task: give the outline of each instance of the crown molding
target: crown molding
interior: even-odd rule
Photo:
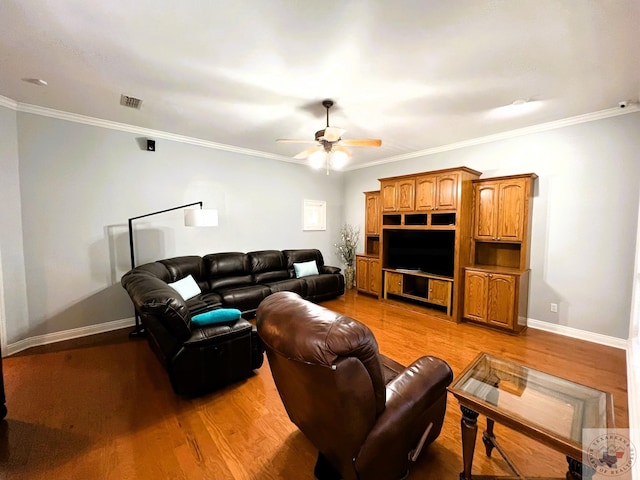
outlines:
[[[7,97],[1,96],[0,94],[0,106],[8,108],[13,110],[17,110],[18,106],[18,102],[15,101]]]
[[[33,114],[67,121],[92,126],[152,137],[155,139],[163,139],[218,150],[232,152],[255,157],[265,158],[299,164],[305,163],[292,158],[280,155],[209,141],[197,138],[132,125],[53,109],[30,104],[26,104],[17,102],[15,109],[19,112]]]
[[[613,108],[567,118],[555,121],[544,123],[491,135],[463,141],[409,153],[385,158],[377,161],[351,167],[343,170],[355,170],[414,158],[427,156],[468,147],[517,137],[566,127],[608,118],[632,113],[640,111],[640,108],[636,105],[631,105],[625,109]]]
[[[171,133],[98,118],[71,113],[40,106],[18,102],[6,97],[0,96],[0,105],[21,112],[44,116],[87,125],[136,134],[219,150],[237,153],[249,156],[264,158],[302,165],[307,165],[306,161],[301,161],[291,157],[239,147]],[[341,171],[349,171],[426,156],[473,146],[566,127],[579,124],[637,112],[640,111],[638,104],[633,104],[624,109],[613,108],[531,126],[467,140],[381,159],[376,161],[345,168]]]

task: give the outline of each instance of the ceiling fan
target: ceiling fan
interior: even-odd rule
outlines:
[[[278,142],[301,143],[315,143],[316,145],[306,149],[294,156],[297,159],[303,159],[308,158],[313,167],[319,168],[325,165],[328,173],[331,167],[338,169],[342,167],[351,156],[351,152],[346,147],[358,147],[362,146],[369,147],[380,147],[382,142],[380,139],[343,139],[342,136],[346,131],[345,129],[329,126],[329,110],[335,103],[329,99],[324,99],[321,104],[326,108],[326,127],[320,130],[315,133],[315,140],[283,139],[277,139]]]

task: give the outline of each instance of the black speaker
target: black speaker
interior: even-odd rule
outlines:
[[[148,139],[147,142],[147,151],[155,151],[155,140],[152,140]]]

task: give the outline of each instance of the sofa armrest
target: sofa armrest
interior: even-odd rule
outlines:
[[[186,303],[179,293],[162,280],[147,273],[128,274],[122,281],[123,285],[127,291],[137,311],[143,316],[152,315],[158,319],[171,334],[183,341],[191,337],[191,315]]]
[[[341,268],[337,267],[325,265],[320,268],[320,269],[319,273],[324,274],[337,274],[341,272]]]
[[[442,418],[425,418],[430,407],[446,395],[446,389],[453,379],[453,374],[448,364],[442,360],[434,357],[426,356],[418,359],[409,366],[387,385],[387,399],[385,409],[378,417],[365,442],[359,454],[358,463],[369,464],[371,459],[381,456],[392,456],[400,459],[416,446],[422,434],[430,422],[436,423],[441,422]],[[398,431],[407,432],[401,437],[397,436]],[[395,451],[401,455],[389,455],[389,451]]]

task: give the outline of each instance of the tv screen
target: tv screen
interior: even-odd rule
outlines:
[[[384,259],[386,268],[416,270],[442,276],[453,277],[454,267],[455,232],[450,230],[388,230],[384,230],[384,248],[385,252]]]

